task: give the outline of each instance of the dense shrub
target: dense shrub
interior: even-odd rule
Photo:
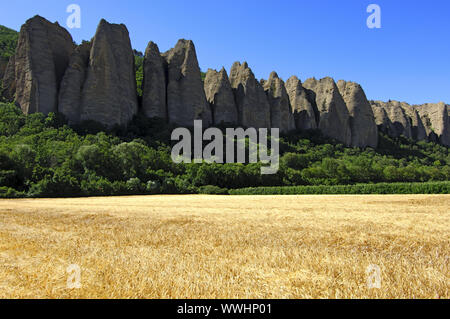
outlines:
[[[26,195],[23,193],[19,192],[12,188],[6,187],[0,187],[0,198],[18,198],[23,197]]]
[[[143,67],[144,61],[143,53],[138,51],[134,50],[135,62],[136,81],[137,87],[137,91],[139,99],[141,99],[143,95],[142,87],[144,76],[144,71]]]
[[[206,185],[208,186],[203,186],[199,188],[199,192],[200,194],[217,195],[227,195],[229,194],[228,189],[215,186],[211,185]]]
[[[0,25],[0,59],[3,59],[8,60],[15,52],[19,35],[18,32]]]
[[[305,186],[283,187],[268,187],[248,188],[231,190],[228,192],[232,195],[308,195],[331,194],[337,194],[341,195],[348,194],[449,194],[450,190],[450,182],[429,182],[427,183],[391,183],[369,184],[345,185],[340,185],[328,186],[324,185],[320,186]]]

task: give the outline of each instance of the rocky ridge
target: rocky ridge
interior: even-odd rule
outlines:
[[[352,147],[377,147],[379,130],[393,137],[403,136],[415,140],[433,141],[450,146],[449,117],[449,106],[443,103],[415,105],[394,101],[369,101],[360,85],[353,82],[340,81],[336,83],[332,78],[309,79],[302,83],[295,75],[284,82],[275,72],[271,72],[269,79],[258,81],[247,63],[234,63],[228,74],[224,67],[219,71],[209,69],[203,82],[196,51],[193,41],[181,39],[169,52],[161,53],[155,43],[149,42],[145,54],[142,104],[138,102],[135,74],[134,56],[127,28],[123,25],[111,24],[102,19],[93,39],[76,47],[67,30],[36,15],[22,26],[15,55],[11,57],[4,71],[2,96],[8,100],[14,100],[25,114],[59,112],[65,115],[70,124],[77,124],[87,120],[94,120],[109,127],[115,125],[126,126],[134,116],[144,116],[161,120],[179,126],[191,127],[196,119],[203,120],[203,127],[222,124],[259,128],[278,128],[285,133],[295,130],[319,130],[326,136]]]

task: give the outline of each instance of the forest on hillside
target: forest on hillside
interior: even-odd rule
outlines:
[[[17,32],[6,27],[0,25],[0,56],[3,58],[9,59],[15,52],[17,42],[18,38],[18,34]]]
[[[323,186],[407,182],[433,182],[450,180],[450,158],[448,148],[434,143],[418,142],[401,138],[394,139],[381,134],[379,149],[363,149],[346,147],[341,143],[325,138],[318,131],[296,132],[280,137],[280,169],[276,175],[261,175],[260,168],[262,164],[174,164],[171,158],[171,127],[157,120],[137,116],[127,129],[116,127],[108,130],[97,122],[89,121],[70,128],[61,114],[50,113],[47,117],[40,113],[25,115],[13,104],[0,103],[0,197],[56,197],[151,194],[228,193],[228,189],[237,189],[249,187],[288,186]]]

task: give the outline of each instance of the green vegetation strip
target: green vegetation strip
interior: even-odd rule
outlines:
[[[265,187],[247,188],[231,190],[228,192],[232,195],[308,195],[331,194],[341,195],[348,194],[433,194],[449,194],[450,188],[450,184],[449,180],[444,182],[412,183],[391,183],[369,184],[348,185],[328,186],[302,186],[280,187]]]

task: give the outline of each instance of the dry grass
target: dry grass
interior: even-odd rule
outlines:
[[[450,196],[421,196],[265,196],[259,197],[175,196],[96,198],[80,199],[0,200],[0,298],[449,298]],[[67,266],[76,263],[82,268],[81,289],[66,289]],[[368,289],[366,270],[371,263],[381,267],[381,289]]]

